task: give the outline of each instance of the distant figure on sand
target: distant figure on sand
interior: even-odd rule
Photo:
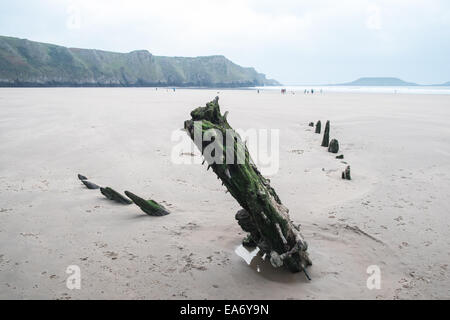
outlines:
[[[286,89],[281,89],[281,94],[285,94],[286,93]]]
[[[314,94],[314,89],[311,89],[311,94]]]

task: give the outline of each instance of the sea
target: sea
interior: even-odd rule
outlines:
[[[412,94],[425,94],[450,95],[450,86],[399,86],[395,87],[387,86],[320,86],[314,85],[312,86],[288,86],[258,87],[250,88],[257,90],[271,90],[280,91],[285,88],[287,93],[305,93],[305,90],[310,92],[314,89],[314,94],[327,93],[367,93]]]

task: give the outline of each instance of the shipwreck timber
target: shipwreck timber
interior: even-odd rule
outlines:
[[[170,211],[168,210],[162,205],[153,200],[146,200],[138,196],[131,192],[125,190],[125,194],[143,211],[148,215],[153,216],[164,216],[170,214]]]
[[[278,267],[283,265],[293,272],[304,271],[307,276],[306,267],[312,264],[307,251],[308,246],[300,232],[300,227],[295,225],[290,219],[287,208],[283,204],[275,191],[270,185],[270,181],[263,177],[249,155],[247,147],[240,137],[227,122],[227,113],[221,114],[217,96],[213,101],[207,103],[205,107],[199,107],[191,112],[191,119],[185,121],[184,128],[201,152],[208,165],[222,182],[232,196],[236,199],[243,209],[235,215],[241,227],[250,234],[243,242],[247,245],[257,245],[262,252],[267,253],[273,266]],[[222,141],[217,137],[227,137],[227,142]],[[228,158],[231,154],[233,161]],[[228,140],[232,137],[232,143]]]
[[[132,204],[132,201],[128,199],[118,192],[113,189],[109,187],[105,187],[107,188],[100,188],[101,193],[107,198],[110,200],[123,204],[127,205]]]

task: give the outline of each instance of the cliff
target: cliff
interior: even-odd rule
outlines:
[[[257,72],[252,68],[244,68],[232,62],[223,56],[185,57],[173,57],[155,56],[145,50],[122,53],[110,52],[98,50],[70,48],[9,37],[0,36],[0,86],[93,86],[182,86],[205,87],[238,87],[280,85],[276,80],[266,79],[265,75]]]

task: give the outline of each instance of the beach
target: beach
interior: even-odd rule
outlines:
[[[448,217],[450,210],[450,95],[327,92],[310,95],[251,90],[122,88],[1,88],[0,94],[0,299],[450,299],[450,225]],[[310,282],[303,273],[293,274],[283,269],[274,269],[268,261],[240,246],[245,236],[234,217],[240,207],[213,173],[200,164],[175,164],[171,159],[174,145],[171,136],[181,129],[193,109],[210,101],[218,95],[222,113],[229,110],[228,121],[235,129],[279,129],[279,169],[268,178],[307,240],[313,265],[308,270]],[[162,203],[172,214],[162,217],[148,217],[135,205],[125,206],[109,201],[96,190],[88,190],[77,178],[78,173],[85,175],[93,182],[122,192],[127,190]],[[340,160],[321,146],[322,138],[307,123],[331,121],[330,138],[337,138],[344,158]],[[66,284],[68,266],[80,266],[82,288],[70,290]],[[379,267],[381,284],[380,289],[367,287],[369,266]],[[341,173],[348,164],[352,167],[352,181],[341,180]],[[243,252],[255,258],[244,260]]]

